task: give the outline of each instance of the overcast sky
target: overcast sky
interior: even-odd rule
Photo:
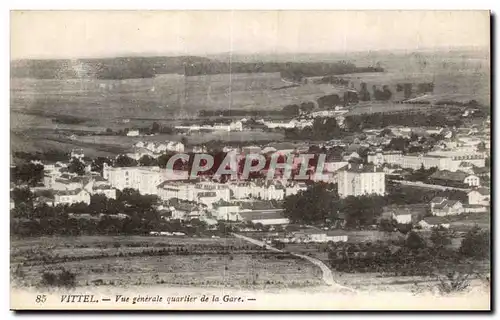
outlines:
[[[243,53],[340,52],[387,49],[416,49],[440,47],[473,46],[488,46],[490,37],[489,15],[487,11],[272,11],[116,11],[30,11],[11,13],[11,59],[30,58],[70,58],[144,54],[153,55],[184,54],[209,54],[233,51]]]

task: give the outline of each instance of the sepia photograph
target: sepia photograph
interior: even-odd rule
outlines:
[[[491,310],[491,87],[490,10],[342,10],[266,10],[192,10],[123,11],[115,10],[10,11],[10,310],[430,310]]]

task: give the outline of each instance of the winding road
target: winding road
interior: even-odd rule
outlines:
[[[334,281],[332,272],[330,268],[322,261],[312,257],[292,252],[288,252],[293,255],[307,260],[320,268],[322,272],[322,278],[325,283],[329,286],[335,287],[337,289],[341,289],[350,291],[355,293],[355,290],[351,288],[343,286],[339,284]],[[239,238],[251,243],[262,247],[262,246],[271,251],[278,252],[285,252],[283,251],[271,246],[262,241],[252,238],[244,236],[239,234],[233,233],[235,237]]]

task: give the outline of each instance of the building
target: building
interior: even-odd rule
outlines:
[[[243,199],[247,199],[251,197],[252,195],[252,191],[255,186],[256,185],[252,182],[248,181],[232,181],[227,184],[227,185],[230,190],[231,194],[231,198],[238,199],[238,200]]]
[[[337,175],[338,185],[338,193],[341,198],[352,196],[358,196],[374,194],[379,195],[385,195],[385,174],[381,168],[373,165],[354,164],[350,164],[346,167],[338,171]]]
[[[208,207],[210,207],[216,202],[221,200],[228,201],[230,200],[230,190],[228,186],[229,185],[212,182],[198,182],[190,180],[182,180],[178,181],[165,181],[157,185],[157,189],[156,194],[163,200],[177,199],[196,202],[204,204]]]
[[[116,199],[117,195],[117,190],[110,185],[107,185],[102,184],[98,185],[93,185],[91,191],[88,191],[92,194],[100,194],[106,196],[106,198],[112,199]]]
[[[85,155],[83,149],[73,149],[70,154],[70,158],[72,159],[75,158],[81,160],[85,157]]]
[[[370,152],[367,157],[367,162],[379,165],[385,163],[398,165],[403,168],[408,168],[416,170],[421,168],[423,166],[427,169],[434,167],[436,167],[440,170],[447,170],[455,172],[460,168],[464,161],[474,166],[481,167],[485,167],[485,159],[484,155],[477,153],[464,154],[463,152],[441,151],[435,151],[424,154],[412,154],[404,155],[399,151],[389,151],[383,152],[380,151],[376,152]]]
[[[367,161],[368,163],[372,163],[376,165],[379,165],[387,163],[390,164],[395,164],[401,161],[402,153],[401,151],[386,151],[382,152],[380,151],[378,152],[369,152],[367,156]]]
[[[138,190],[142,194],[156,194],[158,184],[164,181],[188,179],[188,171],[183,171],[168,169],[164,169],[157,167],[111,167],[104,163],[103,174],[103,178],[109,181],[109,184],[116,189],[122,190],[126,188],[130,188]]]
[[[403,224],[416,223],[422,219],[427,215],[428,211],[428,205],[424,204],[411,204],[409,205],[391,205],[383,207],[383,212],[381,218],[388,220],[395,219],[398,223]]]
[[[140,135],[139,130],[130,130],[127,132],[127,136],[132,137],[136,137]]]
[[[437,171],[430,176],[428,180],[435,184],[459,188],[470,187],[478,187],[480,184],[480,178],[474,175],[468,174],[464,172],[459,171],[453,172],[446,170],[441,171]]]
[[[212,210],[211,213],[214,218],[218,220],[233,221],[242,221],[242,217],[240,215],[240,208],[238,205],[234,205],[229,203],[222,203],[222,202],[214,205]]]
[[[452,168],[456,168],[448,170],[456,171],[461,162],[465,161],[477,167],[485,167],[485,155],[476,151],[454,150],[435,150],[437,151],[432,151],[427,154],[429,156],[437,156],[451,159],[452,163]]]
[[[339,161],[335,162],[325,162],[324,165],[324,171],[328,172],[333,173],[337,171],[342,168],[346,167],[348,164],[348,162],[346,161]]]
[[[360,155],[356,152],[349,152],[351,153],[347,153],[343,156],[343,160],[346,162],[347,162],[354,159],[360,159]]]
[[[490,204],[490,190],[489,190],[485,188],[478,188],[468,192],[468,201],[469,205],[478,205],[489,206]]]
[[[167,141],[163,143],[150,141],[150,142],[140,141],[134,144],[134,152],[126,155],[138,161],[142,156],[147,155],[156,158],[165,153],[166,152],[171,152],[180,153],[184,152],[185,148],[184,144],[180,142],[172,141]]]
[[[82,179],[78,177],[74,177],[67,174],[64,174],[58,177],[56,176],[45,175],[43,180],[44,182],[44,186],[49,189],[56,190],[75,190],[83,187],[83,183]]]
[[[283,200],[285,196],[285,191],[286,189],[284,185],[278,182],[273,184],[273,181],[263,180],[265,181],[257,181],[252,189],[252,197],[257,198],[263,200]]]
[[[259,223],[265,226],[270,225],[285,225],[289,224],[289,219],[283,216],[283,209],[274,209],[272,210],[243,210],[239,212],[240,215],[243,221],[249,221],[255,224]]]
[[[228,131],[226,132],[235,131],[242,131],[243,129],[243,123],[240,121],[235,121],[228,124],[218,123],[216,123],[212,125],[185,125],[175,126],[175,129],[181,131],[186,131],[191,132],[195,131],[199,132],[204,131]]]
[[[86,204],[90,204],[90,200],[91,196],[89,192],[84,189],[77,189],[75,190],[66,190],[56,191],[54,194],[54,205],[65,204],[71,204],[78,203],[82,202]]]
[[[460,214],[464,212],[463,204],[457,200],[449,200],[443,197],[436,197],[431,200],[430,206],[432,215],[437,216],[441,216],[456,215]]]

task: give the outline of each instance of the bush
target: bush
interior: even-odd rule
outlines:
[[[412,250],[416,250],[425,248],[427,246],[423,238],[413,231],[409,233],[407,239],[406,237],[405,246],[408,248]]]
[[[475,227],[467,233],[462,242],[459,251],[462,255],[468,257],[481,259],[489,257],[490,245],[489,232],[484,231],[477,227]]]
[[[434,246],[440,248],[448,245],[452,243],[451,239],[451,235],[448,230],[440,230],[437,228],[433,228],[431,234],[430,239]]]
[[[73,273],[67,270],[63,269],[61,273],[57,274],[50,272],[44,272],[42,275],[42,279],[41,284],[44,286],[53,286],[70,287],[74,287],[76,284],[76,275]]]
[[[455,273],[449,273],[444,277],[439,278],[440,283],[437,286],[438,290],[443,294],[448,294],[452,293],[461,292],[467,289],[470,285],[470,281],[468,280],[469,274],[462,274],[457,272]]]
[[[51,272],[44,272],[42,275],[42,285],[47,286],[55,286],[57,283],[57,275]]]

